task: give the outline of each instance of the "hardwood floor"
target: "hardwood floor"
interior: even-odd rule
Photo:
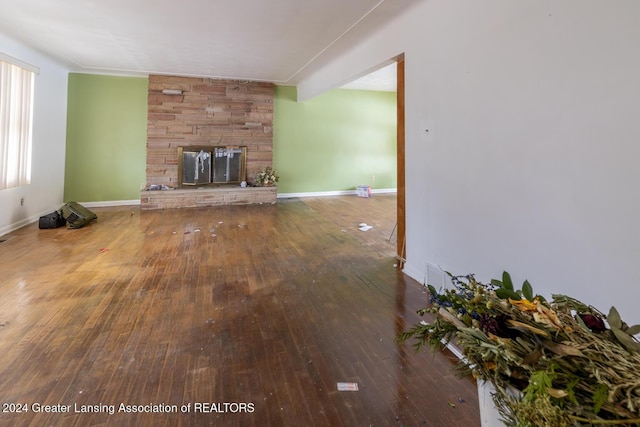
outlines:
[[[0,248],[0,384],[1,404],[0,425],[19,426],[480,426],[475,382],[455,377],[451,354],[415,353],[409,344],[399,345],[393,340],[397,333],[421,320],[415,311],[427,304],[424,288],[395,269],[395,195],[376,195],[368,200],[352,196],[282,200],[275,205],[239,206],[142,212],[136,207],[93,208],[99,221],[80,230],[39,230],[35,223],[2,237]],[[338,382],[357,383],[358,391],[337,391]],[[362,221],[374,227],[365,233],[357,229]]]

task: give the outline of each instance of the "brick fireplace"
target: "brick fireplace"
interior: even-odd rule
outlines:
[[[147,153],[146,175],[148,187],[172,188],[164,191],[153,191],[145,190],[141,192],[141,209],[150,209],[218,205],[222,204],[275,203],[276,192],[275,188],[252,187],[253,177],[265,167],[272,165],[273,136],[273,85],[269,83],[172,76],[150,75],[149,79],[148,100]],[[249,184],[245,189],[236,184],[190,187],[179,187],[178,164],[178,150],[189,147],[246,147],[246,177]]]

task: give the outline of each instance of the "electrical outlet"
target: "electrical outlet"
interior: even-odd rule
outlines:
[[[21,198],[20,201],[20,205],[23,206],[24,204],[24,198]]]
[[[375,175],[372,175],[371,180],[373,182],[375,182]]]

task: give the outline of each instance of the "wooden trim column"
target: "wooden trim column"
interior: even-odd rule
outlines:
[[[397,60],[397,238],[397,256],[399,260],[399,266],[403,267],[406,257],[406,235],[405,212],[405,90],[404,55]]]

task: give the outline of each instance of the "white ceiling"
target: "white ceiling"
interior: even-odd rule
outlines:
[[[95,73],[135,75],[164,74],[264,81],[293,85],[367,35],[418,0],[183,0],[179,2],[172,0],[5,0],[0,11],[0,32],[67,64],[73,71]],[[374,87],[392,84],[380,76]]]

